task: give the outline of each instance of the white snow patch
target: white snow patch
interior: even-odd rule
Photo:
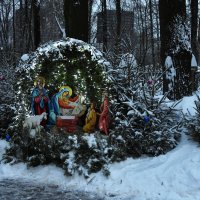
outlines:
[[[191,65],[193,67],[197,67],[197,61],[195,56],[193,55],[195,54],[192,54]]]
[[[194,96],[186,96],[182,99],[181,103],[177,104],[177,106],[175,108],[182,110],[182,111],[184,114],[188,114],[195,115],[196,114],[196,110],[195,101],[199,100],[198,99],[196,95],[192,95]],[[200,96],[200,93],[196,93],[199,94]]]
[[[94,134],[89,134],[91,135],[84,135],[83,138],[86,142],[87,141],[89,148],[96,147],[97,146],[96,139],[94,136]]]
[[[28,60],[29,59],[29,55],[28,54],[24,54],[23,56],[22,54],[21,60],[24,61]]]
[[[168,80],[172,80],[173,83],[174,80],[175,75],[176,77],[176,71],[173,65],[173,62],[171,57],[169,56],[168,55],[165,61],[165,66],[167,70],[166,77]]]

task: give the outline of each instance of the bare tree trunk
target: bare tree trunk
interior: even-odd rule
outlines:
[[[26,47],[25,45],[25,51],[29,52],[28,51],[28,44],[27,44],[29,39],[28,30],[29,24],[28,26],[29,22],[28,9],[28,0],[25,0],[24,11],[24,18],[25,16],[24,20],[25,24],[24,23],[25,32],[24,36],[25,34],[25,43]]]
[[[40,3],[39,5],[38,0],[32,0],[33,17],[33,29],[34,45],[34,49],[35,49],[39,46],[41,38],[40,35],[40,13],[39,15],[40,9]]]
[[[17,25],[19,28],[18,32],[19,40],[18,38],[19,43],[18,50],[17,48],[18,52],[16,53],[23,52],[23,44],[24,44],[23,40],[24,36],[23,38],[24,34],[24,26],[23,11],[23,4],[22,0],[20,0],[19,15],[19,24]]]
[[[106,52],[107,50],[107,5],[106,0],[102,0],[102,11],[103,25],[103,51]]]
[[[65,24],[66,36],[82,40],[86,42],[88,42],[88,0],[64,0],[64,10]]]
[[[197,38],[198,21],[198,0],[191,0],[191,5],[190,3],[191,11],[191,42],[192,50],[195,56],[199,63],[199,44]]]
[[[116,50],[116,54],[119,54],[120,52],[121,35],[121,0],[117,0],[115,1],[116,5],[116,16],[117,20],[116,29],[116,47],[115,45]]]
[[[154,0],[154,2],[156,5],[156,13],[155,11],[156,15],[156,28],[157,42],[157,51],[158,53],[156,55],[158,64],[159,63],[161,63],[160,58],[160,54],[159,56],[160,50],[160,26],[159,17],[159,13],[158,2],[157,4],[156,0]]]
[[[140,65],[144,68],[142,69],[145,70],[145,62],[148,49],[148,40],[147,23],[147,15],[148,15],[147,11],[147,7],[144,7],[144,6],[140,0],[137,4],[138,10],[139,20],[138,18],[138,23],[140,31],[139,30],[140,38],[140,51],[139,49],[140,55],[139,61]]]
[[[88,42],[91,42],[91,31],[92,33],[91,28],[92,24],[91,26],[92,16],[92,8],[94,0],[90,0],[89,3],[89,7],[88,22]]]
[[[64,12],[65,26],[65,35],[69,37],[69,35],[70,29],[69,31],[70,27],[69,29],[70,25],[70,15],[71,17],[70,7],[71,1],[67,0],[64,0],[63,7]]]
[[[152,11],[153,13],[152,8],[152,0],[149,0],[149,4],[150,14],[150,18],[151,32],[151,44],[152,58],[153,67],[155,70],[155,59],[154,44],[154,33],[153,28],[154,30],[153,21],[153,15]]]
[[[198,18],[198,35],[197,39],[199,44],[200,44],[200,18]]]
[[[13,50],[15,51],[16,46],[16,42],[15,31],[15,0],[13,0],[13,4],[12,2],[13,6],[13,21],[12,19],[13,25],[12,23],[13,27]]]
[[[143,58],[142,60],[143,52],[144,43],[143,40],[143,23],[142,12],[140,2],[137,0],[136,3],[136,7],[135,11],[137,14],[137,26],[135,27],[138,27],[139,39],[139,44],[138,55],[139,53],[138,58],[138,64],[141,65],[143,61],[142,62]]]
[[[140,48],[141,56],[140,61],[143,66],[144,60],[144,56],[145,42],[145,34],[144,25],[144,21],[142,11],[142,7],[140,3],[139,8],[140,22],[141,23],[140,36],[141,40],[140,38],[141,46],[140,45],[141,50]]]
[[[25,22],[24,26],[25,32],[24,31],[25,41],[25,49],[22,51],[29,52],[31,50],[32,50],[33,45],[32,36],[32,23],[31,16],[32,10],[31,10],[30,9],[30,2],[29,0],[25,0],[24,15],[24,22]],[[32,6],[31,8],[32,9]]]
[[[88,17],[89,5],[89,1],[87,0],[80,0],[80,14],[79,18],[81,19],[81,23],[82,25],[80,29],[81,35],[80,34],[81,38],[79,38],[86,42],[90,41],[88,40],[89,38],[89,22]]]
[[[143,59],[143,65],[146,65],[146,58],[149,46],[149,42],[148,29],[147,27],[149,26],[148,13],[147,5],[144,9],[144,27],[143,27],[145,35],[144,33],[144,47],[143,56],[144,54]]]
[[[4,4],[4,2],[1,2],[0,13],[0,35],[3,48],[4,52],[6,52],[7,53],[10,49],[10,45],[8,40],[9,38],[9,34],[10,28],[9,24],[10,20],[10,13],[12,9],[12,3],[8,4]]]
[[[190,80],[191,68],[191,53],[190,49],[187,44],[191,41],[188,40],[186,43],[185,38],[189,38],[188,35],[185,21],[186,15],[186,4],[185,0],[173,1],[173,5],[170,0],[159,0],[159,8],[160,26],[161,48],[161,58],[163,69],[163,92],[171,91],[169,98],[178,99],[182,98],[182,97],[187,95],[191,95],[191,84]],[[169,54],[172,58],[173,64],[170,68],[166,68],[165,63],[165,59]],[[171,72],[175,71],[175,73]]]

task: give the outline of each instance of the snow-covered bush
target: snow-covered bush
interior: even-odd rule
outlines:
[[[185,117],[186,126],[188,131],[188,134],[196,141],[200,143],[200,97],[199,95],[195,95],[197,96],[197,100],[195,101],[196,109],[195,107],[196,111],[196,114],[194,116],[189,113]]]
[[[157,96],[160,91],[162,74],[160,73],[156,73],[147,80],[147,74],[142,74],[138,69],[132,77],[131,84],[127,84],[121,75],[118,70],[109,70],[109,76],[113,83],[111,87],[112,92],[112,102],[113,118],[115,122],[115,130],[114,137],[121,137],[124,143],[123,147],[125,152],[132,156],[139,156],[143,154],[154,155],[164,154],[175,147],[178,143],[180,137],[182,117],[180,112],[174,109],[175,105],[179,102],[175,103],[169,107],[165,102],[167,94],[161,98]]]
[[[0,108],[0,131],[5,132],[11,122],[14,115],[15,108],[14,103],[15,105],[15,94],[14,87],[15,77],[14,68],[10,66],[6,65],[6,63],[5,62],[5,66],[0,66]]]
[[[67,175],[73,175],[74,173],[78,173],[85,176],[86,178],[90,176],[88,175],[102,170],[105,175],[109,175],[109,170],[106,168],[110,160],[108,138],[98,134],[92,134],[90,135],[81,133],[71,134],[67,134],[60,129],[53,129],[49,132],[42,130],[40,134],[35,136],[36,137],[31,137],[27,132],[23,132],[22,137],[20,137],[17,134],[13,139],[13,143],[11,143],[11,147],[4,156],[4,160],[8,162],[17,162],[21,161],[25,162],[30,166],[36,166],[50,163],[54,163],[64,169]]]

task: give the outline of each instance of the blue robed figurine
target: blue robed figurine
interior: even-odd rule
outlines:
[[[32,96],[31,103],[31,110],[33,115],[39,115],[43,113],[44,112],[48,113],[49,111],[50,103],[47,91],[44,87],[45,83],[45,79],[43,77],[39,76],[38,76],[35,81],[34,84],[35,86],[32,92],[31,98]],[[41,125],[45,126],[45,123],[46,122],[42,121]]]

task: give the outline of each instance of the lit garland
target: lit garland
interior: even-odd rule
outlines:
[[[68,85],[73,88],[75,88],[81,96],[82,100],[89,103],[90,99],[94,99],[97,103],[101,101],[101,89],[106,87],[107,82],[105,70],[106,68],[101,60],[105,60],[104,59],[102,54],[97,50],[93,47],[85,43],[81,43],[73,39],[73,42],[61,41],[56,42],[52,42],[45,44],[40,47],[33,53],[29,55],[29,59],[20,62],[18,67],[19,71],[19,75],[17,93],[17,101],[19,105],[18,108],[19,108],[18,112],[21,113],[25,112],[27,116],[30,112],[31,92],[33,88],[33,82],[35,78],[39,75],[43,76],[46,80],[46,88],[49,92],[50,97],[57,92],[59,88],[63,85]]]

